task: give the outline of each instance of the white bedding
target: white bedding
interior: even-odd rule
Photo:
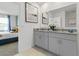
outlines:
[[[0,37],[0,41],[1,40],[9,38],[18,37],[18,33],[14,33],[4,32],[0,32],[0,35],[2,35],[2,37]]]

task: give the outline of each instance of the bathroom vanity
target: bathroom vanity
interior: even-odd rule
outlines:
[[[36,46],[40,47],[49,51],[58,55],[65,56],[76,56],[77,54],[77,33],[72,33],[59,31],[45,30],[40,30],[34,29],[34,42]]]
[[[77,5],[76,4],[72,4],[72,5],[64,7],[54,10],[48,11],[48,17],[49,15],[48,19],[49,17],[49,22],[48,26],[51,25],[53,25],[53,23],[56,27],[57,31],[48,30],[40,29],[42,28],[36,29],[34,29],[34,41],[36,42],[34,42],[36,46],[38,46],[49,51],[58,55],[65,56],[75,56],[79,55],[78,52],[79,54],[78,50],[79,50],[78,44],[79,46],[78,41],[79,43],[77,36],[78,38],[77,33],[78,32],[74,30],[77,29]],[[63,31],[64,28],[65,31]]]

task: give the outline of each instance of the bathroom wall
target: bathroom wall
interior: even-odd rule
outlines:
[[[42,17],[41,10],[40,6],[36,3],[35,2],[31,2],[29,3],[37,7],[38,9],[38,23],[33,23],[25,22],[25,4],[26,3],[22,2],[18,4],[20,4],[20,15],[19,28],[20,26],[19,33],[19,51],[20,51],[34,47],[33,46],[33,40],[34,42],[33,37],[33,29],[36,28],[47,27],[47,25],[43,25],[42,22]]]

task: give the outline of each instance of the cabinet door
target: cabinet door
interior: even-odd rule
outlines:
[[[50,51],[59,55],[60,53],[60,46],[61,40],[57,38],[56,38],[52,37],[54,38],[49,38],[49,49]]]
[[[41,47],[45,49],[48,49],[48,33],[46,32],[42,32],[41,42],[42,46]]]
[[[46,32],[40,31],[42,32],[38,31],[37,31],[35,32],[34,33],[35,45],[36,45],[45,49],[48,49],[48,33]]]
[[[66,56],[76,56],[77,55],[76,52],[77,51],[76,48],[76,42],[75,41],[63,40],[63,43],[61,49],[61,53],[59,54]]]
[[[34,41],[35,45],[42,47],[41,46],[41,32],[37,31],[35,31],[34,34]]]

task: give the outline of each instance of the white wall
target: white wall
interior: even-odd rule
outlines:
[[[42,17],[41,10],[41,9],[35,2],[31,3],[30,1],[30,3],[38,8],[38,23],[31,23],[25,22],[25,5],[23,1],[21,4],[20,2],[20,15],[19,28],[20,26],[19,33],[19,51],[20,51],[31,48],[32,46],[33,48],[33,40],[34,42],[33,37],[33,29],[36,28],[47,27],[47,25],[43,25],[42,23],[42,19],[41,15]]]

